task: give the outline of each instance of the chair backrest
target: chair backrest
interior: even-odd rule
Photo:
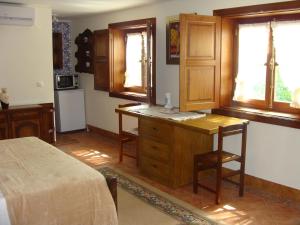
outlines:
[[[133,106],[137,106],[141,105],[141,103],[135,102],[135,103],[119,104],[118,107],[121,108],[129,107]],[[123,128],[122,115],[123,114],[119,113],[119,134],[120,134],[124,133]]]
[[[234,125],[225,126],[221,126],[219,127],[218,140],[218,146],[219,160],[221,160],[221,153],[224,149],[223,148],[223,141],[224,137],[230,136],[238,134],[242,134],[241,153],[241,155],[245,155],[246,150],[247,132],[247,127],[248,123],[247,122],[243,122],[245,123]]]

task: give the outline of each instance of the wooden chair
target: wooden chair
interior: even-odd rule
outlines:
[[[119,113],[119,142],[120,146],[119,155],[119,162],[122,162],[123,160],[123,156],[131,157],[132,158],[136,159],[136,164],[138,167],[139,162],[138,141],[138,128],[135,128],[131,130],[123,130],[123,124],[122,115],[123,114]],[[124,152],[124,144],[129,142],[136,142],[136,156],[128,154]],[[117,107],[121,108],[141,105],[141,103],[130,103],[126,104],[121,104]]]
[[[198,193],[198,186],[203,188],[216,194],[216,198],[215,200],[216,204],[220,204],[221,189],[222,179],[229,181],[239,186],[239,196],[243,196],[244,192],[244,183],[245,165],[246,147],[247,127],[247,123],[243,123],[243,124],[227,126],[225,127],[220,126],[218,136],[218,150],[202,154],[198,154],[194,156],[194,166],[193,185],[193,189],[194,193]],[[223,150],[223,141],[224,137],[241,133],[242,135],[241,154],[237,155]],[[198,182],[198,172],[208,169],[216,169],[216,189],[211,188]],[[236,161],[240,163],[240,169],[231,172],[223,173],[222,169],[222,165],[231,161]],[[235,182],[227,178],[235,175],[240,175],[239,182]]]

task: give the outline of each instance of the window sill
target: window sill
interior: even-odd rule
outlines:
[[[300,129],[300,115],[298,114],[293,114],[274,112],[263,110],[249,108],[239,107],[223,107],[221,108],[212,110],[212,113],[240,118],[247,119],[253,121],[271,124],[289,127],[296,128]]]
[[[110,92],[109,95],[110,97],[114,97],[130,100],[142,102],[147,102],[147,96],[146,94],[131,92]]]

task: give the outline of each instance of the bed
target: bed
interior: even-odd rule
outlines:
[[[116,184],[115,180],[109,180],[107,185],[106,180],[102,174],[81,162],[64,153],[56,148],[34,137],[23,138],[4,140],[0,141],[0,225],[109,225],[117,225],[117,218],[116,207],[110,189],[115,196],[117,190],[109,184]]]

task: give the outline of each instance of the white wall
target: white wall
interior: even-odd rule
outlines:
[[[73,23],[73,39],[81,32],[88,28],[92,30],[101,29],[105,29],[109,23],[152,17],[157,17],[157,84],[157,103],[164,103],[164,95],[167,91],[172,93],[173,104],[178,106],[179,98],[179,66],[175,65],[166,65],[165,54],[165,33],[166,17],[183,13],[197,12],[198,14],[211,15],[214,9],[226,8],[265,3],[276,2],[267,0],[246,0],[242,1],[230,0],[225,1],[217,0],[204,1],[194,0],[175,0],[149,6],[115,12],[107,14],[72,19]],[[300,137],[300,130],[260,123],[252,122],[249,127],[247,159],[246,166],[246,173],[261,178],[292,187],[300,189],[300,167],[298,162],[300,158]],[[114,111],[115,107],[124,100],[114,98],[110,98],[106,92],[93,90],[93,76],[88,74],[81,74],[81,85],[86,91],[86,101],[87,123],[110,131],[117,132],[117,117]],[[232,139],[226,143],[231,146],[237,146],[236,140]],[[129,127],[137,124],[131,121],[129,121]],[[73,44],[73,53],[77,47]]]
[[[12,26],[0,25],[0,88],[7,87],[10,98],[10,105],[14,105],[53,102],[53,98],[54,94],[53,89],[53,75],[52,52],[52,22],[51,9],[49,8],[34,7],[36,16],[35,25],[30,27],[22,26]],[[37,87],[35,83],[41,80],[45,85],[42,87]]]

